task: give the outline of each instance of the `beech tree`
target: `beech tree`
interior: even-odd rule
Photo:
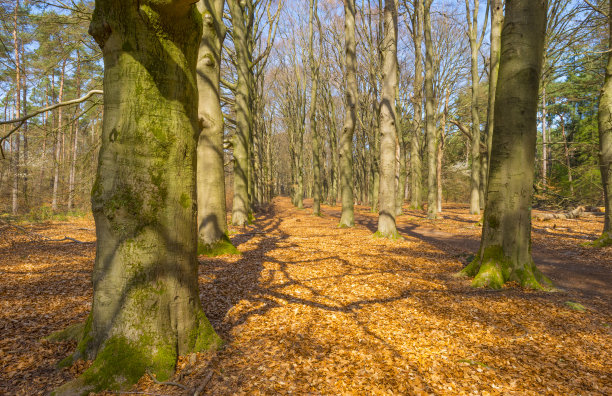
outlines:
[[[197,188],[199,253],[210,255],[215,255],[227,253],[238,253],[227,236],[225,184],[223,146],[224,124],[221,106],[220,78],[221,51],[226,31],[223,21],[223,12],[225,0],[201,0],[198,4],[198,8],[203,16],[203,32],[200,44],[197,67],[198,107],[198,118],[200,130],[197,147]]]
[[[500,289],[507,281],[515,281],[525,287],[539,289],[552,287],[551,282],[535,266],[531,251],[531,195],[534,176],[537,123],[538,92],[542,66],[544,37],[546,30],[547,0],[514,0],[506,2],[505,16],[501,39],[501,53],[494,122],[493,145],[490,162],[489,179],[480,249],[476,258],[460,273],[475,277],[472,286],[486,286]]]
[[[96,258],[92,277],[94,292],[92,308],[73,358],[93,359],[93,364],[78,378],[58,389],[56,394],[85,394],[106,389],[117,389],[136,382],[147,370],[163,381],[173,374],[179,355],[206,350],[219,344],[219,340],[203,312],[198,292],[195,175],[196,141],[194,137],[198,135],[196,64],[202,29],[201,18],[192,0],[142,1],[97,0],[89,31],[102,49],[104,57],[104,119],[98,171],[91,198],[97,237]]]
[[[598,115],[599,137],[599,162],[601,174],[604,197],[605,213],[603,234],[595,243],[596,245],[605,246],[612,244],[612,53],[608,52],[608,58],[605,73],[605,80],[600,97]],[[607,15],[609,30],[609,36],[608,45],[612,50],[612,14],[612,1]]]
[[[396,209],[396,184],[395,186],[397,132],[396,127],[397,117],[395,104],[398,74],[397,53],[397,5],[395,0],[385,0],[384,13],[384,36],[382,41],[383,65],[382,99],[379,106],[381,139],[380,148],[380,205],[377,235],[388,238],[398,238],[395,221]]]
[[[352,144],[356,121],[357,99],[356,56],[355,25],[355,0],[344,0],[345,22],[345,94],[346,98],[345,103],[345,111],[344,124],[340,140],[339,154],[340,182],[342,205],[342,213],[340,223],[340,227],[354,227],[353,177],[353,165]]]

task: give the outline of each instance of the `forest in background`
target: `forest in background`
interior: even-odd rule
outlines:
[[[309,112],[312,99],[312,70],[309,63],[308,2],[271,0],[258,3],[253,10],[252,53],[253,80],[250,87],[253,95],[251,165],[253,206],[264,204],[274,195],[313,196],[314,185],[320,185],[324,202],[335,203],[339,193],[339,147],[344,111],[343,11],[341,2],[322,0],[318,6],[318,18],[314,27],[313,53],[319,72],[318,103],[314,124]],[[481,146],[486,146],[489,68],[490,24],[486,2],[481,2],[475,15],[473,2],[451,1],[433,1],[431,12],[436,133],[436,160],[429,163],[424,125],[424,95],[414,87],[423,83],[424,55],[419,52],[415,65],[415,48],[425,45],[414,26],[418,23],[413,2],[406,0],[399,1],[398,26],[399,89],[397,93],[398,131],[397,175],[398,195],[420,208],[428,194],[427,176],[430,164],[434,164],[442,202],[470,202],[470,176],[474,171],[472,108],[476,107]],[[572,208],[578,205],[602,206],[603,194],[598,166],[597,112],[599,95],[603,82],[607,49],[606,19],[590,1],[550,0],[540,98],[534,205],[541,207]],[[5,120],[18,119],[37,110],[82,97],[90,91],[101,89],[103,73],[100,49],[87,32],[94,1],[20,1],[1,2],[0,101]],[[56,214],[89,212],[102,124],[102,95],[92,94],[87,101],[41,113],[20,123],[2,124],[0,172],[0,211],[42,220]],[[377,128],[382,74],[382,41],[381,1],[357,1],[356,23],[358,102],[353,148],[355,202],[377,207],[380,135]],[[235,49],[231,34],[227,35],[222,52],[222,106],[225,122],[225,170],[229,204],[232,195],[233,145],[236,123],[234,109],[237,74]],[[472,102],[472,66],[468,19],[477,23],[472,30],[481,41],[477,53],[477,100]],[[313,138],[320,140],[320,183],[314,183]],[[476,151],[476,162],[482,162],[486,155],[486,147]],[[227,8],[224,23],[231,30]]]

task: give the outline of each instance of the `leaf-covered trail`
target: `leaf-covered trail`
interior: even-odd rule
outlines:
[[[310,210],[295,210],[286,198],[277,198],[269,212],[258,216],[255,228],[235,230],[232,239],[244,255],[211,259],[200,257],[200,282],[202,302],[209,318],[227,344],[217,354],[202,354],[181,359],[175,380],[193,390],[205,382],[205,394],[517,394],[612,394],[612,330],[612,310],[608,301],[590,300],[575,292],[546,293],[510,288],[497,292],[469,288],[469,281],[451,276],[462,267],[465,255],[408,235],[404,241],[376,240],[365,226],[338,230],[336,216],[313,217]],[[42,343],[38,338],[84,318],[89,308],[90,288],[87,277],[92,265],[94,247],[64,243],[45,246],[29,255],[23,250],[38,244],[12,235],[13,245],[0,243],[0,328],[0,394],[41,394],[84,370],[84,362],[65,370],[55,370],[52,365],[71,351],[75,345]],[[177,387],[160,385],[144,377],[132,391],[177,395],[188,393]],[[47,231],[51,235],[67,234],[66,225],[51,225]],[[576,301],[587,307],[586,313],[572,310],[565,302]],[[413,213],[405,220],[418,222]]]

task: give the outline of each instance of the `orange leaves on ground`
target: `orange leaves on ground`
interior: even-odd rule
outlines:
[[[132,391],[174,395],[190,394],[205,380],[205,394],[444,394],[513,395],[560,394],[612,394],[612,329],[612,310],[605,290],[593,282],[593,294],[584,293],[580,287],[556,293],[533,292],[510,286],[499,292],[471,289],[468,280],[453,278],[473,249],[452,235],[477,241],[479,216],[469,216],[465,207],[451,206],[441,221],[429,222],[417,211],[398,218],[398,227],[406,239],[400,242],[371,238],[377,217],[357,206],[357,228],[337,229],[339,209],[323,206],[323,218],[311,216],[311,210],[294,210],[288,199],[278,198],[268,212],[258,216],[255,228],[233,229],[232,240],[244,254],[211,259],[200,257],[199,278],[201,299],[208,317],[227,343],[217,354],[199,354],[181,358],[174,381],[189,387],[190,393],[176,386],[157,384],[145,375]],[[35,242],[4,229],[0,250],[1,292],[0,394],[41,394],[82,371],[83,367],[55,370],[54,363],[71,352],[74,344],[40,342],[41,337],[86,317],[91,293],[89,280],[95,245]],[[587,237],[594,239],[601,228],[594,219],[579,219],[570,224],[534,224],[534,249],[544,241],[561,255],[573,254],[572,263],[610,269],[610,251],[589,249],[578,244]],[[72,224],[46,224],[36,232],[74,236],[81,240],[92,240],[93,232],[86,235],[69,233]],[[571,309],[565,302],[577,302],[588,308],[584,313]],[[541,236],[539,229],[551,228],[551,235]]]

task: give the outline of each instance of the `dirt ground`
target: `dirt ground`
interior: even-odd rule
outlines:
[[[203,394],[317,394],[564,395],[612,395],[612,247],[596,249],[581,245],[596,238],[603,228],[600,216],[568,220],[533,221],[533,252],[537,264],[561,290],[554,293],[531,291],[512,286],[496,291],[470,288],[469,280],[453,277],[478,249],[480,226],[464,205],[446,205],[441,220],[428,221],[422,212],[406,210],[397,222],[404,241],[388,241],[371,237],[378,218],[364,207],[356,207],[356,228],[338,229],[340,207],[323,206],[323,217],[313,217],[310,209],[296,210],[287,198],[277,198],[268,211],[257,216],[255,227],[232,229],[231,239],[243,254],[212,259],[200,257],[199,283],[202,302],[208,317],[226,343],[220,351],[182,357],[172,385],[160,385],[147,376],[125,394],[190,395],[200,387]],[[74,342],[53,343],[41,339],[54,331],[84,320],[91,307],[91,273],[95,252],[95,227],[90,219],[22,225],[28,232],[0,224],[0,395],[43,395],[82,372],[89,363],[78,362],[70,368],[56,369],[56,363],[74,350]],[[86,243],[46,241],[38,235],[60,239],[67,235]],[[584,311],[569,303],[582,304]]]

